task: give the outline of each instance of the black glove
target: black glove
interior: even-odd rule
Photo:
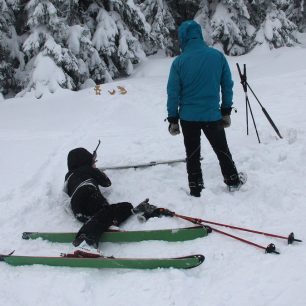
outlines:
[[[222,108],[221,106],[222,122],[224,128],[228,128],[231,124],[231,119],[230,114],[231,116],[232,107],[226,108]]]
[[[230,115],[224,115],[222,118],[223,127],[226,128],[228,128],[231,124],[231,119]]]
[[[179,134],[180,134],[180,130],[178,122],[178,118],[168,117],[167,120],[168,118],[169,125],[168,129],[169,133],[173,136],[175,136]]]

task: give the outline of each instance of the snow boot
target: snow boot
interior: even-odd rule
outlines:
[[[204,188],[204,184],[201,170],[200,172],[196,173],[192,173],[188,175],[189,186],[190,190],[190,195],[195,197],[199,197],[201,196],[201,192]]]
[[[79,245],[75,247],[73,254],[79,257],[90,258],[104,257],[103,256],[103,254],[96,248],[92,245],[90,245],[85,241],[87,240],[83,240]]]
[[[247,174],[243,172],[239,172],[238,175],[238,182],[237,182],[234,184],[227,185],[228,190],[229,192],[233,192],[238,191],[241,187],[241,186],[245,184],[247,180]]]
[[[149,203],[149,199],[147,198],[142,202],[132,209],[132,213],[135,214],[151,213],[158,208],[156,206]]]

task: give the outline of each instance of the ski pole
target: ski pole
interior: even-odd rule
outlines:
[[[251,112],[251,110],[250,105],[247,93],[247,88],[249,88],[256,100],[259,104],[264,114],[274,130],[279,137],[280,138],[282,139],[283,138],[275,124],[270,116],[266,110],[261,103],[256,95],[247,81],[246,70],[246,66],[244,63],[244,73],[242,73],[238,63],[236,63],[236,64],[239,74],[241,81],[242,86],[246,96],[246,100]],[[255,124],[254,118],[252,119],[255,126]],[[257,130],[256,126],[255,127],[257,133]],[[258,134],[257,135],[257,137],[259,137]],[[247,120],[248,122],[248,117]]]
[[[178,217],[192,222],[194,222],[191,220],[193,220],[199,223],[196,224],[203,223],[211,224],[238,230],[243,231],[249,232],[261,235],[263,235],[276,238],[284,239],[288,241],[288,244],[292,244],[295,240],[297,242],[301,242],[303,241],[299,239],[295,239],[294,234],[293,232],[288,235],[288,237],[280,235],[274,234],[269,233],[255,230],[239,227],[227,224],[224,224],[206,220],[204,220],[196,218],[188,217],[176,214],[174,215]]]
[[[275,245],[272,243],[270,244],[266,247],[260,245],[248,240],[241,238],[237,236],[232,235],[223,231],[211,227],[212,230],[224,235],[228,236],[232,238],[250,245],[260,248],[265,250],[265,253],[270,253],[281,254],[277,251],[276,250]]]
[[[97,146],[93,152],[93,155],[96,156],[98,148],[99,148],[101,142],[99,138],[98,143],[98,145]]]
[[[278,136],[282,139],[283,138],[275,124],[270,116],[266,110],[260,102],[256,95],[248,83],[246,81],[246,84],[251,91],[255,98],[259,104],[264,114],[271,125],[275,131]]]
[[[98,143],[98,145],[97,146],[93,152],[93,161],[94,159],[96,163],[97,154],[97,151],[99,147],[101,142],[99,138]]]
[[[276,250],[275,245],[271,243],[266,247],[263,246],[242,238],[225,232],[215,228],[211,227],[210,226],[211,230],[212,230],[223,235],[230,237],[237,240],[245,243],[265,250],[265,253],[270,253],[281,254],[277,251]],[[203,225],[204,220],[202,220],[197,218],[193,218],[173,213],[173,216],[180,218],[198,225]]]

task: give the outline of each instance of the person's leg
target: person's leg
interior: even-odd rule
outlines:
[[[181,121],[182,132],[184,137],[184,142],[186,153],[186,163],[187,169],[188,179],[190,190],[191,195],[199,197],[201,192],[204,187],[202,175],[201,164],[200,159],[201,151],[201,147],[200,143],[201,139],[201,127],[200,123],[196,122],[190,122],[182,120]]]
[[[77,219],[83,223],[87,221],[104,207],[104,206],[109,205],[107,200],[103,196],[99,190],[94,187],[90,186],[84,186],[77,191],[73,196],[71,200],[71,207],[74,214]]]
[[[204,133],[211,145],[218,158],[222,174],[223,174],[225,184],[230,186],[238,184],[239,180],[238,173],[227,143],[226,136],[223,126],[218,122],[214,122],[212,123],[203,125],[202,128]]]
[[[118,225],[125,221],[128,217],[132,215],[132,211],[133,207],[131,203],[125,202],[119,203],[105,206],[101,209],[91,218],[83,225],[77,234],[76,238],[73,243],[76,246],[80,244],[85,239],[88,245],[93,245],[98,248],[99,241],[102,234],[104,232],[113,224]]]

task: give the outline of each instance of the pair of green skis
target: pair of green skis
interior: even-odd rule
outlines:
[[[98,268],[118,268],[141,269],[170,268],[179,268],[186,269],[195,267],[199,265],[204,261],[205,257],[199,254],[172,258],[124,258],[108,257],[86,258],[74,257],[73,254],[63,254],[57,257],[29,256],[19,256],[11,254],[5,255],[0,255],[0,260],[14,266],[41,264],[42,265],[75,267]],[[151,240],[157,240],[174,242],[177,241],[185,241],[207,236],[209,232],[209,228],[202,226],[172,229],[151,230],[137,231],[121,231],[111,230],[104,233],[101,237],[101,242],[137,242]],[[48,233],[40,232],[25,232],[22,237],[25,239],[37,239],[39,238],[53,242],[66,243],[72,242],[77,233],[66,233],[62,232],[58,233],[52,232]]]

